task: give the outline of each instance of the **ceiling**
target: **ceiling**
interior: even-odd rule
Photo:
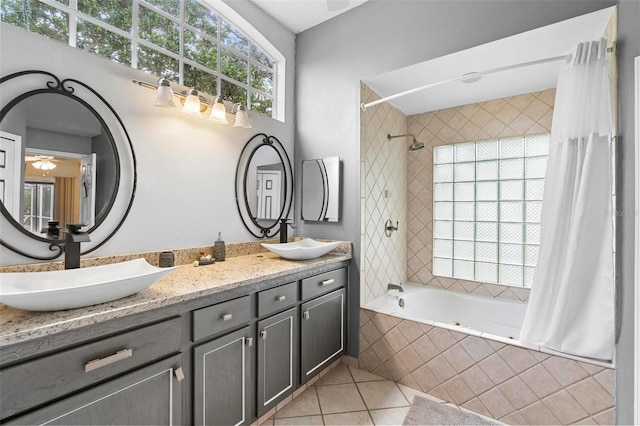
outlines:
[[[255,4],[295,34],[317,25],[366,2],[368,0],[250,0]]]
[[[570,54],[573,48],[580,42],[600,39],[615,8],[612,7],[516,35],[428,61],[368,78],[362,81],[382,97],[388,96],[433,83],[458,78],[467,73],[485,71],[500,67]],[[408,116],[431,111],[543,90],[555,87],[562,60],[548,64],[524,67],[485,76],[475,83],[452,82],[404,96],[388,101],[394,106]]]

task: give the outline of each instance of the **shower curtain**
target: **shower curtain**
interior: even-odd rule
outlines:
[[[538,262],[526,314],[519,340],[566,353],[609,361],[613,358],[615,327],[614,253],[613,242],[611,142],[613,130],[606,53],[607,39],[579,44],[570,61],[559,73],[551,133],[551,144],[545,181],[541,223],[541,236]]]

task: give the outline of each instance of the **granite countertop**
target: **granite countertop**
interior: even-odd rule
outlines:
[[[299,261],[286,260],[270,252],[227,258],[225,261],[205,266],[182,265],[170,274],[140,293],[107,303],[69,310],[48,312],[33,312],[13,308],[0,303],[0,346],[6,346],[61,332],[174,304],[192,300],[216,293],[307,270],[324,265],[351,259],[351,254],[329,254],[313,260]]]

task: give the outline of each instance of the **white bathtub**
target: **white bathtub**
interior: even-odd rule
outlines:
[[[525,314],[527,304],[523,302],[492,298],[449,291],[411,283],[404,283],[404,293],[393,290],[364,307],[368,309],[428,324],[490,338],[497,337],[499,341],[505,338],[517,340]]]

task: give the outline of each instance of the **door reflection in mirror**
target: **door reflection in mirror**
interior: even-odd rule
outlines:
[[[302,219],[306,221],[339,222],[340,198],[340,161],[339,157],[332,157],[302,161]]]

